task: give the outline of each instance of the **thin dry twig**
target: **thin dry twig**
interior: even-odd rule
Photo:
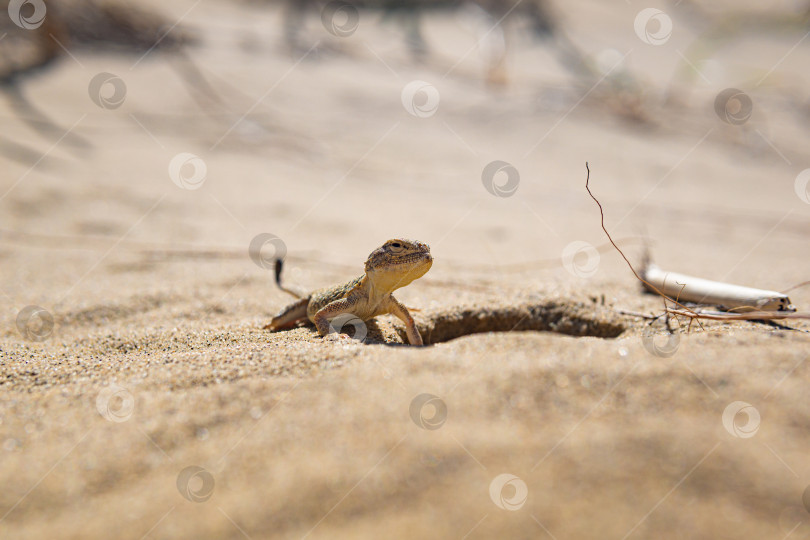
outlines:
[[[810,285],[810,281],[805,281],[798,284],[794,285],[783,291],[781,291],[784,295],[788,292],[805,286]]]
[[[741,320],[744,321],[757,321],[787,319],[810,319],[810,313],[785,312],[771,311],[761,311],[741,313],[726,313],[686,312],[668,307],[668,312],[674,315],[681,315],[689,317],[693,314],[702,319],[725,321]]]
[[[610,242],[623,258],[637,279],[642,283],[661,296],[665,301],[668,300],[685,310],[695,314],[696,313],[680,303],[676,300],[668,296],[653,285],[649,283],[640,276],[624,253],[613,240],[605,225],[605,218],[603,208],[601,204],[591,191],[589,185],[590,171],[588,162],[586,165],[587,174],[585,187],[589,195],[595,202],[599,208],[601,219],[601,227]]]
[[[710,314],[696,311],[680,303],[662,292],[657,288],[643,279],[635,269],[630,261],[614,241],[605,226],[605,219],[603,207],[591,191],[589,185],[590,171],[588,163],[586,162],[587,177],[585,186],[589,195],[599,207],[601,219],[601,227],[610,242],[625,261],[637,279],[651,290],[661,296],[664,301],[665,310],[663,315],[683,316],[690,318],[690,328],[692,321],[697,321],[700,325],[700,320],[735,321],[757,321],[785,319],[797,319],[810,320],[810,313],[804,312],[781,312],[777,311],[771,312],[757,311],[745,313],[730,313],[726,314],[716,313]],[[668,300],[680,309],[670,307],[666,304]],[[626,312],[627,315],[640,316],[639,314]],[[651,316],[644,316],[645,319]],[[652,318],[657,319],[661,316]]]

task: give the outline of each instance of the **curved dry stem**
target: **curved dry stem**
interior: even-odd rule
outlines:
[[[664,299],[665,315],[684,316],[700,323],[700,319],[723,321],[756,321],[786,319],[795,319],[810,320],[810,313],[773,311],[775,312],[757,311],[743,313],[730,313],[726,314],[697,312],[665,294],[656,287],[645,280],[639,275],[629,260],[614,241],[605,226],[604,210],[601,204],[591,191],[589,187],[590,168],[586,161],[587,178],[585,187],[588,193],[599,207],[601,218],[601,227],[612,245],[620,254],[638,280]],[[666,305],[667,299],[681,309],[670,308]],[[810,283],[806,282],[793,287],[794,288]]]
[[[676,300],[668,296],[656,287],[645,280],[640,276],[623,252],[613,240],[605,225],[605,219],[603,207],[596,197],[594,196],[589,187],[590,168],[587,161],[586,166],[587,174],[585,187],[589,195],[595,202],[599,208],[601,219],[601,227],[610,242],[623,258],[637,279],[642,283],[661,296],[665,301],[667,300],[687,311],[697,315],[694,311],[690,309]]]

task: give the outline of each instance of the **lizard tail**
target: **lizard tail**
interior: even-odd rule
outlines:
[[[284,309],[272,319],[270,323],[264,326],[263,329],[275,331],[293,328],[297,325],[299,321],[307,321],[307,309],[310,298],[303,298]]]
[[[281,276],[283,268],[283,259],[278,258],[275,262],[275,280],[277,285],[279,289],[299,299],[303,299],[306,295],[301,291],[294,288],[287,287],[282,284],[281,280]]]

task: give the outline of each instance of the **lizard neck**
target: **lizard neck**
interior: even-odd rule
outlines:
[[[381,300],[385,296],[391,293],[394,289],[382,280],[378,279],[378,277],[372,274],[366,273],[361,278],[360,284],[361,286],[368,296],[369,300],[373,302]]]

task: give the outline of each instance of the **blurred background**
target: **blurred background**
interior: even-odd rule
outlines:
[[[795,180],[804,167],[808,101],[804,76],[808,6],[801,2],[621,5],[581,2],[562,4],[537,0],[514,2],[172,2],[48,2],[47,17],[35,11],[41,2],[12,2],[2,28],[3,134],[3,228],[18,233],[109,237],[165,243],[242,249],[257,232],[278,234],[292,251],[317,250],[353,265],[384,237],[398,235],[430,238],[447,258],[465,264],[485,255],[494,265],[556,258],[573,239],[603,244],[590,200],[582,191],[585,160],[593,165],[595,185],[611,212],[617,234],[651,236],[677,251],[679,239],[666,236],[673,223],[699,234],[772,224],[794,209],[780,227],[802,227],[807,209]],[[481,181],[487,163],[503,161],[516,169],[519,187],[510,194],[488,192]],[[490,180],[496,187],[509,183],[503,170]],[[191,179],[193,186],[177,186],[171,178]],[[131,228],[160,199],[148,218]],[[732,252],[727,269],[742,256]]]

